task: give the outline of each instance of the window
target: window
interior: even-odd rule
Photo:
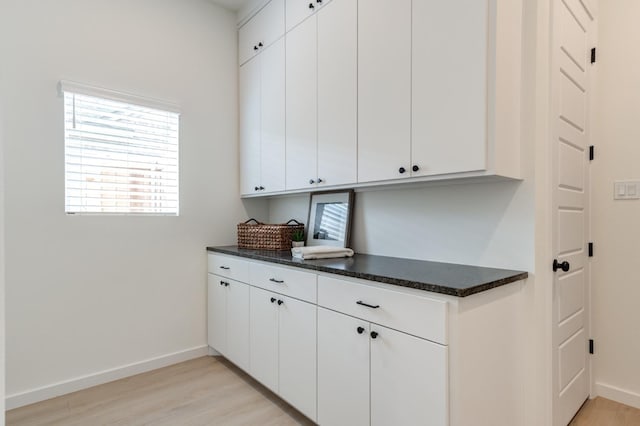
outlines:
[[[64,97],[65,155],[65,212],[73,213],[177,215],[179,207],[179,114],[174,106],[151,100],[68,82],[61,82],[60,87]]]

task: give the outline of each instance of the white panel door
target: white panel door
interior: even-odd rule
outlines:
[[[315,421],[317,417],[316,402],[316,396],[317,388],[316,384],[317,370],[316,333],[317,309],[316,305],[283,296],[278,296],[279,316],[279,394],[309,418]]]
[[[314,187],[317,176],[317,149],[317,45],[316,20],[315,16],[304,22],[286,35],[286,189],[304,189]]]
[[[337,185],[355,183],[357,179],[357,0],[335,0],[324,7],[317,13],[318,31],[318,146],[317,150],[318,166],[318,176],[322,181],[320,185]]]
[[[481,170],[486,168],[487,148],[487,74],[488,14],[488,0],[458,0],[454,1],[413,1],[412,86],[412,176],[416,176]]]
[[[358,182],[365,182],[408,177],[410,168],[411,98],[411,0],[359,0],[358,15]]]
[[[207,327],[208,341],[208,345],[225,356],[226,354],[226,292],[224,284],[225,279],[221,277],[212,274],[208,274],[207,314],[208,325]]]
[[[346,315],[318,307],[318,423],[324,426],[345,425],[353,426],[370,425],[369,396],[369,323]]]
[[[278,393],[278,314],[277,295],[255,287],[250,287],[250,372],[252,376],[274,392]]]
[[[553,414],[555,426],[566,426],[589,395],[590,375],[588,361],[589,305],[587,251],[589,210],[588,175],[588,149],[590,136],[588,115],[591,65],[588,60],[592,43],[593,11],[586,9],[585,3],[578,0],[554,0],[553,19],[553,45],[552,104],[554,132],[553,141],[553,199],[554,217],[553,221],[554,251],[557,262],[565,266],[555,271],[553,307]]]
[[[226,342],[227,346],[225,356],[235,364],[246,371],[249,371],[249,285],[228,279],[224,280],[230,284],[226,286],[227,298],[227,317],[226,330],[227,338]]]
[[[240,191],[242,195],[256,194],[260,185],[261,143],[261,74],[260,57],[258,56],[241,66],[239,72],[239,127],[240,159]]]
[[[262,193],[275,192],[285,190],[285,52],[284,37],[270,46],[260,55],[261,65],[261,178]]]
[[[448,424],[448,354],[447,347],[400,332],[372,324],[370,336],[371,340],[371,426],[402,425],[444,426]]]

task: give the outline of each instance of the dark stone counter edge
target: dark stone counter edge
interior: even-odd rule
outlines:
[[[528,278],[528,272],[524,272],[505,278],[463,289],[456,288],[389,277],[364,273],[360,273],[305,263],[294,262],[286,259],[282,259],[251,253],[241,253],[216,247],[207,247],[207,251],[268,262],[304,269],[319,271],[344,276],[389,284],[458,297],[465,297]]]

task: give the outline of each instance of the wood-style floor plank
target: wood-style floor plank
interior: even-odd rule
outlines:
[[[6,425],[11,426],[36,425],[95,426],[102,425],[125,426],[152,425],[156,426],[247,425],[284,426],[293,425],[313,425],[309,420],[225,359],[217,357],[204,357],[116,381],[6,412]],[[599,397],[586,402],[569,426],[640,426],[640,410]]]
[[[586,402],[570,424],[570,426],[640,426],[640,409],[634,408],[600,397]]]
[[[267,425],[271,426],[312,425],[305,417],[229,362],[219,357],[203,357],[172,366],[116,381],[6,412],[6,425],[66,425],[70,426],[103,425],[187,425],[191,426],[208,425]]]

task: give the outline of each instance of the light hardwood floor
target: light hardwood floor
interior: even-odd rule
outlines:
[[[63,425],[67,426],[130,425],[273,425],[313,425],[305,417],[229,362],[219,357],[204,357],[91,388],[6,412],[6,425]]]
[[[640,426],[640,409],[634,408],[600,397],[586,402],[570,424],[570,426]]]
[[[123,425],[191,425],[265,425],[269,426],[302,425],[313,425],[305,417],[229,362],[222,358],[204,357],[84,390],[6,412],[6,425],[64,425],[74,426]],[[602,398],[597,398],[586,402],[569,426],[640,426],[640,410]]]

